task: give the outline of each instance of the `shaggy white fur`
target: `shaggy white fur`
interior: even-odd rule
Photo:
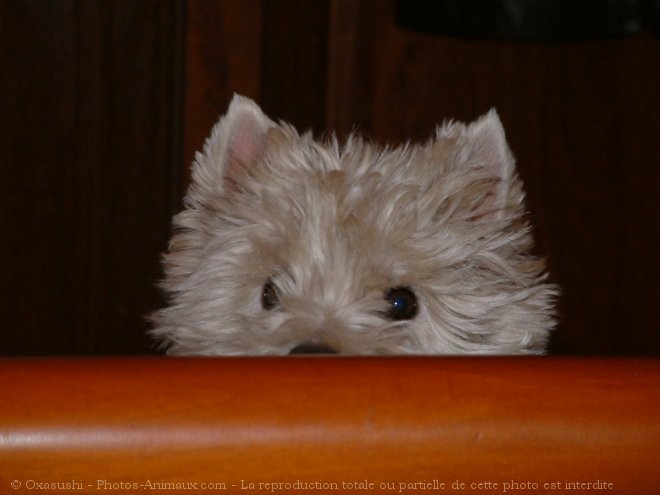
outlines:
[[[163,342],[170,354],[193,355],[288,354],[292,352],[333,352],[349,354],[493,354],[542,353],[553,324],[555,287],[545,282],[545,261],[531,255],[532,238],[524,214],[522,185],[516,174],[500,121],[494,109],[471,125],[444,123],[428,143],[383,149],[352,134],[345,143],[314,140],[310,133],[301,135],[285,123],[275,124],[249,99],[235,95],[226,115],[217,123],[195,163],[184,210],[173,218],[174,231],[165,260],[165,277],[161,285],[169,297],[169,305],[152,316],[154,335]]]

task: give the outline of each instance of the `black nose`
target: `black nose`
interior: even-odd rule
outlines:
[[[336,350],[330,346],[325,344],[303,343],[293,348],[289,353],[290,355],[297,354],[337,354]]]

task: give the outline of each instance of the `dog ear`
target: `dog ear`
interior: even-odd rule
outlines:
[[[486,219],[499,216],[507,203],[509,192],[514,174],[515,161],[507,143],[504,130],[501,122],[495,109],[491,109],[488,113],[484,115],[464,128],[464,145],[460,153],[460,161],[466,166],[475,169],[482,178],[482,194],[481,198],[474,207],[473,218]]]
[[[213,128],[204,146],[203,152],[196,154],[192,177],[193,186],[206,192],[220,192],[236,186],[236,181],[247,174],[256,161],[260,159],[265,149],[267,130],[276,125],[262,111],[256,103],[248,98],[238,95],[234,95],[226,114],[222,116]]]

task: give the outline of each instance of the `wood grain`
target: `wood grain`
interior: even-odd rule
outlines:
[[[187,178],[195,152],[200,151],[213,125],[226,110],[233,93],[239,93],[259,101],[260,89],[260,59],[262,36],[262,0],[246,0],[238,2],[231,0],[191,0],[186,5],[186,33],[183,48],[186,54],[184,72],[185,82],[183,96],[184,113],[183,117],[184,147],[183,170]]]
[[[263,27],[260,59],[261,63],[261,104],[264,111],[273,119],[294,122],[300,131],[311,130],[318,135],[326,131],[325,104],[328,87],[328,69],[327,48],[329,0],[279,0],[275,2],[263,0]]]
[[[144,353],[150,350],[144,315],[160,303],[154,284],[159,275],[159,253],[164,249],[174,203],[180,202],[180,83],[181,2],[132,1],[94,2],[45,2],[20,0],[0,3],[0,101],[2,105],[0,124],[0,278],[0,318],[4,321],[0,354]]]
[[[374,482],[372,489],[352,492],[395,491],[380,489],[380,483],[412,483],[424,480],[451,483],[458,480],[467,484],[465,493],[483,492],[469,489],[472,482],[499,483],[499,494],[506,482],[540,484],[528,493],[545,493],[543,482],[612,482],[615,493],[650,494],[660,490],[657,467],[660,451],[660,360],[645,359],[469,358],[298,358],[174,359],[53,359],[0,361],[2,407],[0,415],[0,485],[3,489],[10,480],[81,480],[86,484],[153,481],[226,483],[226,492],[254,493],[260,490],[240,490],[242,484],[276,482]]]

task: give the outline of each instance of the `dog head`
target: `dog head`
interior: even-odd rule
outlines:
[[[514,161],[495,110],[469,125],[444,123],[428,143],[384,149],[353,134],[342,144],[335,138],[318,141],[309,133],[300,134],[288,124],[272,122],[253,101],[237,95],[196,158],[184,210],[174,218],[174,233],[165,257],[165,277],[161,285],[170,298],[168,306],[153,315],[155,337],[163,340],[170,354],[220,355],[313,353],[378,354],[505,354],[542,352],[553,321],[554,287],[546,283],[544,261],[531,255],[532,240],[524,214],[522,184],[515,174]]]

